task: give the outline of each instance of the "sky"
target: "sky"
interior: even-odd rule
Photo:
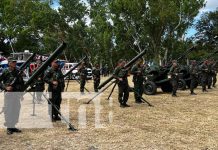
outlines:
[[[200,10],[199,14],[196,16],[195,20],[198,21],[196,20],[200,19],[200,17],[204,12],[215,11],[216,9],[217,7],[218,9],[218,0],[206,0],[206,6]],[[187,32],[187,33],[186,37],[190,37],[194,35],[196,33],[196,29],[195,31],[194,27],[191,27]]]
[[[215,11],[216,9],[217,7],[218,9],[218,0],[206,0],[206,6],[204,8],[200,9],[200,11],[198,15],[197,15],[195,19],[197,22],[197,20],[201,18],[199,17],[203,14],[202,13],[211,11]],[[192,28],[188,29],[186,36],[186,37],[190,37],[194,35],[196,33],[196,29],[195,31],[194,27],[190,27]],[[53,5],[52,5],[54,9],[57,9],[59,6],[58,0],[55,0]],[[83,1],[87,1],[85,0],[80,0]]]

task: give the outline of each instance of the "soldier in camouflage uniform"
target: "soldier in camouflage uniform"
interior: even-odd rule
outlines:
[[[206,86],[208,83],[208,62],[206,59],[203,64],[202,64],[200,68],[201,68],[201,79],[202,91],[205,92],[209,92],[206,90]]]
[[[195,90],[197,83],[198,85],[198,67],[195,60],[193,60],[191,65],[190,66],[190,76],[191,80],[190,87],[191,95],[196,95],[196,93],[194,93],[194,88]]]
[[[54,60],[51,65],[51,66],[45,73],[44,80],[48,85],[48,90],[50,93],[50,100],[52,104],[52,108],[50,105],[49,107],[53,109],[51,109],[51,117],[52,121],[56,121],[61,120],[59,116],[59,112],[62,99],[61,92],[63,92],[65,86],[64,77],[59,67],[58,60]],[[55,106],[58,109],[57,111],[55,108]]]
[[[141,96],[142,98],[143,93],[143,89],[144,73],[144,69],[143,60],[140,60],[137,64],[133,66],[131,70],[131,74],[133,74],[134,90],[135,90],[134,94],[135,98],[135,102],[138,103],[142,103]]]
[[[98,87],[100,83],[100,78],[101,74],[100,73],[100,69],[98,64],[96,64],[95,67],[92,72],[93,76],[94,84],[94,88],[95,92],[98,92]]]
[[[83,62],[80,67],[78,71],[78,72],[80,76],[80,92],[83,93],[84,93],[84,88],[85,86],[88,73],[86,67],[85,62]]]
[[[211,60],[209,60],[208,63],[208,89],[211,89],[212,83],[212,79],[213,75],[212,66],[213,64]]]
[[[119,60],[118,65],[115,69],[113,75],[115,79],[116,77],[118,84],[118,89],[119,95],[118,93],[118,98],[120,105],[120,107],[124,108],[125,107],[130,107],[127,103],[129,96],[129,88],[128,81],[127,76],[128,78],[128,72],[124,67],[126,63],[123,59]]]
[[[215,86],[216,88],[215,84],[216,86],[217,78],[217,72],[215,66],[216,68],[216,62],[215,61],[211,62],[213,63],[212,66],[212,77],[213,83],[212,83],[214,88]]]
[[[3,110],[5,117],[5,122],[4,124],[7,128],[7,134],[9,135],[14,133],[15,132],[20,132],[22,131],[14,127],[18,123],[21,105],[20,102],[21,99],[23,99],[23,94],[20,92],[24,92],[23,91],[24,82],[22,76],[19,72],[19,71],[16,67],[16,60],[12,59],[14,58],[9,58],[8,61],[9,68],[5,69],[0,77],[1,87],[1,89],[5,90],[4,97],[4,106]]]
[[[178,75],[179,71],[179,66],[178,68],[177,62],[178,61],[174,60],[172,61],[172,65],[168,74],[171,76],[171,80],[172,90],[172,96],[174,97],[178,96],[176,94],[178,87],[178,83],[179,79]]]

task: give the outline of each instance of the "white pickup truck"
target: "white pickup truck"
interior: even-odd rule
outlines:
[[[65,63],[64,67],[62,69],[62,73],[65,74],[73,67],[79,63]],[[79,79],[78,69],[77,67],[74,71],[73,69],[71,76],[70,74],[70,79],[75,80],[75,79]],[[92,69],[90,68],[86,68],[88,73],[87,78],[89,80],[93,79],[92,78]]]

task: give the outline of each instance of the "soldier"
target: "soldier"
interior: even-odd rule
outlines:
[[[16,67],[16,60],[12,58],[10,58],[9,57],[8,62],[9,67],[3,71],[2,75],[0,76],[1,88],[5,90],[4,97],[4,107],[3,109],[5,117],[5,122],[4,124],[7,128],[7,134],[9,135],[15,133],[13,132],[17,132],[18,133],[22,131],[14,127],[18,123],[21,105],[19,101],[23,99],[23,94],[19,92],[21,92],[24,85],[24,82],[22,76],[19,72],[19,71]]]
[[[179,78],[178,75],[179,69],[177,63],[176,59],[175,61],[174,59],[172,62],[172,65],[170,69],[169,74],[171,77],[172,92],[172,96],[174,97],[178,96],[176,94],[178,87],[178,82]]]
[[[208,62],[206,59],[203,64],[201,66],[201,77],[202,91],[205,92],[209,92],[206,90],[206,86],[208,82]]]
[[[57,121],[62,119],[58,116],[59,114],[60,107],[62,99],[61,92],[63,92],[65,86],[64,77],[59,67],[58,60],[54,60],[51,65],[51,66],[45,73],[44,80],[49,86],[48,85],[48,90],[50,93],[50,100],[52,104],[51,115],[50,113],[52,121]],[[54,108],[56,107],[57,109]],[[51,105],[50,103],[49,105]]]
[[[84,91],[84,88],[85,86],[88,73],[86,69],[86,67],[85,62],[83,62],[80,67],[78,71],[78,72],[80,76],[80,91],[83,95]]]
[[[194,93],[194,88],[195,90],[197,83],[198,85],[197,81],[198,83],[198,67],[195,60],[193,60],[190,66],[190,76],[191,80],[190,87],[191,95],[196,95],[196,93]]]
[[[208,89],[211,89],[212,83],[212,78],[213,74],[212,69],[212,65],[213,65],[211,60],[209,60],[208,63]]]
[[[101,74],[100,73],[100,69],[98,64],[96,64],[95,67],[92,72],[93,76],[94,84],[94,88],[95,92],[98,92],[98,88],[97,87],[99,86],[100,82],[100,78]]]
[[[143,87],[144,75],[143,77],[144,73],[144,69],[143,60],[140,60],[137,64],[132,67],[131,72],[133,75],[134,88],[135,92],[134,91],[135,101],[137,103],[142,103],[141,96],[142,98],[143,91]]]
[[[217,62],[213,61],[212,68],[212,77],[213,83],[212,82],[214,88],[215,86],[216,88],[215,84],[216,86],[217,78],[217,72],[215,66],[216,68],[216,63]]]
[[[34,86],[33,84],[36,94],[36,98],[38,102],[42,101],[42,96],[43,92],[45,89],[45,83],[43,79],[44,75],[44,73],[43,73],[41,74],[40,74],[36,80],[35,79]],[[37,66],[34,71],[35,72],[42,64],[41,60],[37,60]]]
[[[121,58],[118,62],[118,66],[115,69],[113,74],[114,78],[116,78],[118,81],[118,92],[119,90],[118,98],[120,105],[120,107],[124,108],[125,107],[130,107],[127,103],[129,96],[129,88],[128,81],[127,76],[128,78],[128,72],[124,67],[126,63],[127,62],[122,59]]]

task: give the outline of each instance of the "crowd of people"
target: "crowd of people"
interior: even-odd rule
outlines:
[[[22,93],[22,87],[24,83],[22,76],[16,66],[16,62],[13,58],[9,58],[8,63],[9,67],[5,69],[0,77],[0,83],[1,89],[5,90],[5,99],[4,104],[5,124],[4,124],[7,128],[7,134],[12,134],[15,132],[19,133],[21,130],[15,127],[18,121],[21,106],[20,101],[23,97],[22,94],[17,95],[17,91]],[[63,75],[59,66],[59,62],[57,59],[52,62],[50,67],[37,78],[31,86],[31,87],[36,93],[36,98],[41,101],[42,93],[45,89],[45,83],[48,84],[49,99],[48,103],[50,111],[50,117],[53,122],[61,120],[60,116],[60,110],[62,98],[61,94],[64,90],[65,86],[65,79]],[[135,104],[136,103],[140,104],[143,103],[142,98],[144,85],[142,84],[146,81],[145,77],[147,73],[148,65],[144,64],[143,60],[141,59],[135,64],[130,68],[125,68],[126,60],[120,59],[117,64],[112,76],[116,79],[116,83],[118,86],[118,99],[121,108],[130,107],[127,103],[128,102],[130,89],[128,81],[128,77],[131,73],[133,76]],[[211,60],[205,60],[203,64],[199,65],[194,60],[189,67],[191,83],[190,86],[190,92],[192,96],[197,94],[193,91],[199,83],[202,87],[202,91],[207,93],[207,88],[209,89],[216,86],[216,72],[215,67],[216,63]],[[171,62],[172,64],[168,73],[170,77],[170,81],[172,86],[172,96],[175,97],[177,96],[178,83],[179,77],[179,66],[175,60]],[[78,71],[79,75],[80,85],[80,90],[81,94],[85,94],[84,91],[86,83],[87,70],[86,69],[86,64],[84,61],[79,67]],[[93,88],[95,92],[99,92],[98,89],[101,79],[102,70],[98,64],[96,64],[93,69]],[[40,67],[42,63],[40,60],[36,62],[37,65],[36,70]],[[104,75],[108,75],[108,67],[104,67]],[[15,78],[18,78],[12,87],[11,83]]]

